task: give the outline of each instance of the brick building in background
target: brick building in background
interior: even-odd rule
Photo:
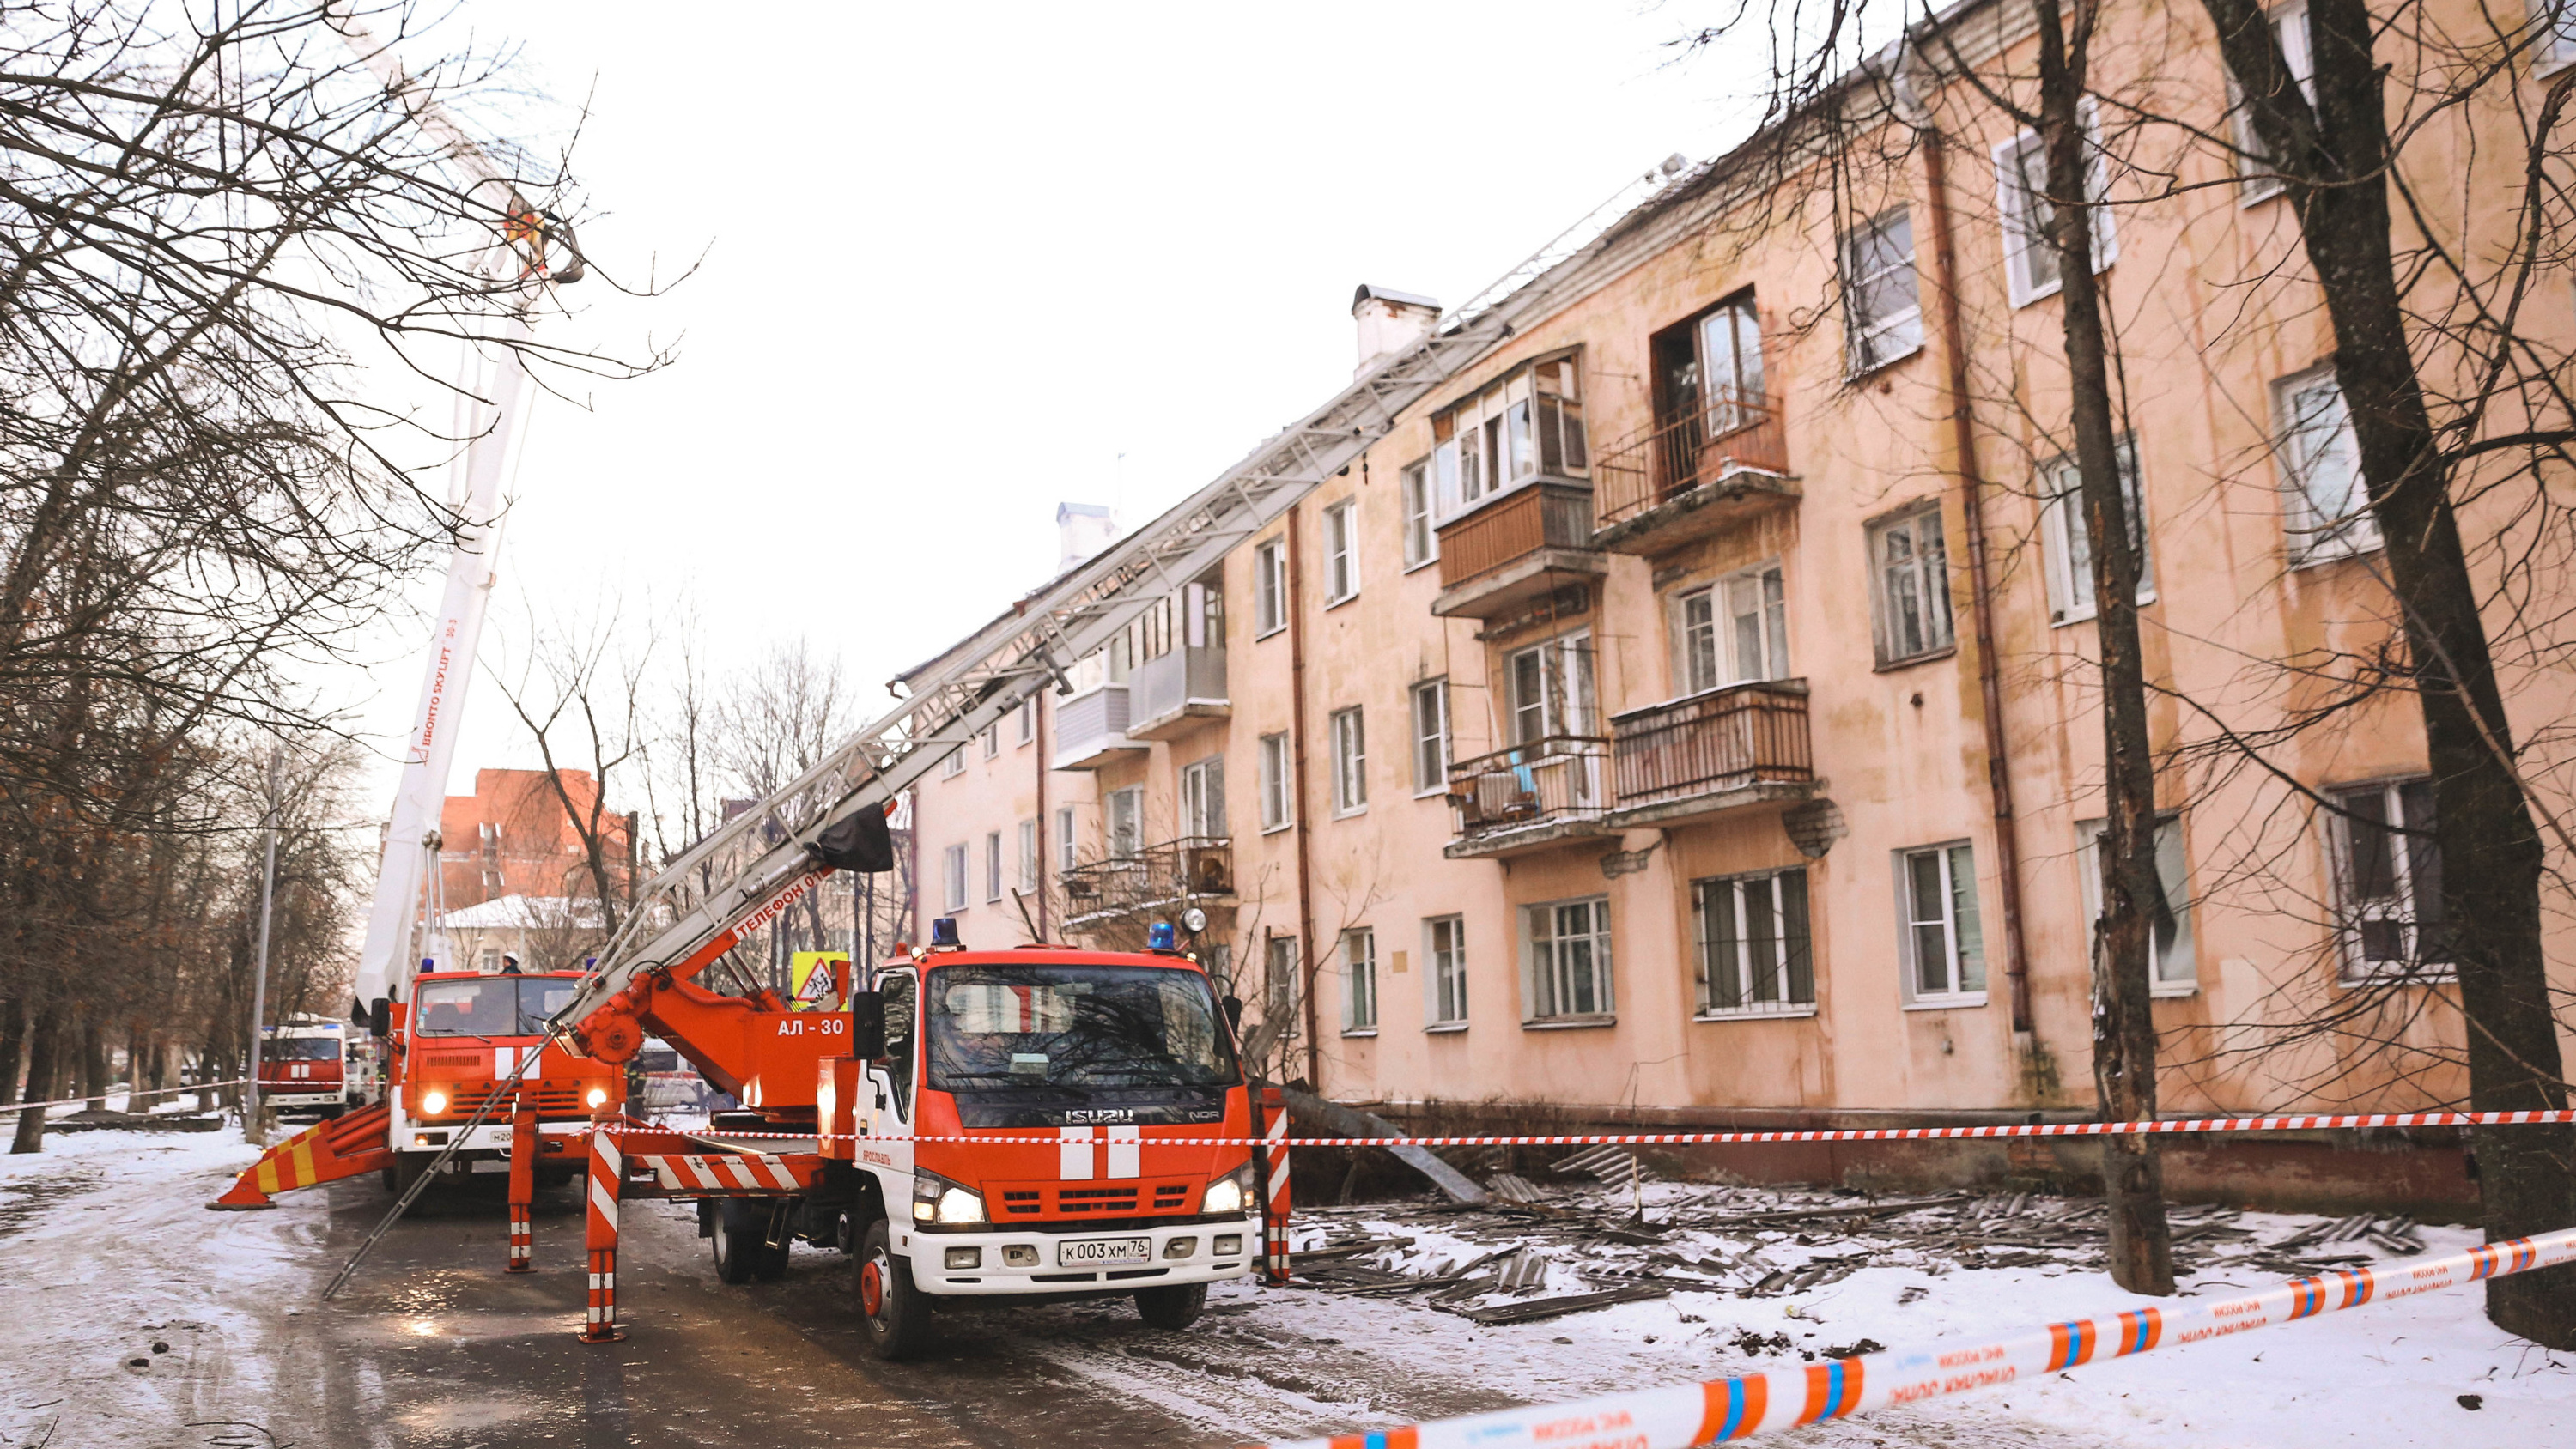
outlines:
[[[498,969],[503,952],[519,956],[528,970],[578,966],[600,933],[599,887],[564,795],[585,820],[598,809],[613,895],[623,898],[635,879],[635,817],[600,807],[598,785],[587,771],[561,771],[561,795],[544,770],[484,769],[476,771],[474,794],[447,796],[441,814],[442,925],[458,968]]]

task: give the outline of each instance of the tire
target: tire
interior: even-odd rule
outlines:
[[[394,1165],[381,1170],[381,1180],[386,1191],[398,1199],[425,1173],[432,1159],[431,1155],[414,1153],[395,1153]]]
[[[930,1343],[929,1303],[913,1282],[908,1259],[891,1254],[889,1226],[884,1219],[876,1219],[862,1236],[854,1273],[859,1311],[871,1355],[883,1361],[901,1361],[919,1356]]]
[[[1134,1296],[1139,1315],[1148,1326],[1169,1331],[1187,1330],[1204,1312],[1208,1290],[1207,1283],[1165,1285],[1138,1289]]]
[[[770,1255],[764,1243],[767,1214],[757,1202],[743,1199],[727,1199],[717,1202],[710,1239],[717,1275],[723,1283],[738,1285],[751,1282],[756,1275],[774,1279],[775,1273],[761,1274],[764,1259]]]

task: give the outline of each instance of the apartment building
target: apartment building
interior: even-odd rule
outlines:
[[[1062,937],[1131,946],[1163,919],[1245,999],[1278,1068],[1346,1101],[1526,1101],[1692,1122],[1867,1119],[2090,1106],[2091,841],[2102,810],[2088,547],[2068,459],[2056,279],[2032,235],[2034,138],[1935,73],[1912,102],[1939,109],[1949,143],[1862,146],[1783,189],[1775,135],[1691,169],[1530,286],[1545,306],[1346,470],[1087,661],[1070,684],[953,759],[917,790],[923,916],[958,915],[970,944]],[[2107,163],[2103,283],[2120,332],[2126,477],[2144,527],[2143,617],[2161,781],[2154,975],[2168,1108],[2412,1107],[2457,1097],[2461,1023],[2445,992],[2435,859],[2416,706],[2396,693],[2287,729],[2323,692],[2298,661],[2371,659],[2393,631],[2323,318],[2282,202],[2216,147],[2160,151],[2157,200],[2142,172]],[[2198,18],[2115,4],[2093,60],[2102,91],[2151,87],[2156,107],[2223,126],[2231,101]],[[1353,300],[1362,372],[1443,322],[1430,299],[1364,286]],[[2009,68],[2031,43],[2014,7],[1968,5],[1949,19],[1971,60]],[[2511,681],[2519,735],[2568,708],[2565,678],[2532,669]],[[2460,228],[2506,224],[2455,187]],[[2222,743],[2278,730],[2256,769]],[[2286,1044],[2280,1029],[2327,1013],[2346,1025]],[[2563,284],[2542,327],[2576,334]]]

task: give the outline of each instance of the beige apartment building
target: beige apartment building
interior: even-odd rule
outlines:
[[[2090,573],[2069,463],[2055,280],[2027,230],[2036,144],[1961,85],[1909,77],[1949,144],[1891,145],[1883,123],[1836,163],[1774,171],[1775,141],[1692,167],[1527,288],[1537,303],[1511,336],[1275,525],[917,789],[922,916],[956,915],[972,946],[1046,937],[1138,945],[1147,921],[1205,922],[1182,938],[1245,999],[1275,1069],[1345,1101],[1553,1103],[1606,1119],[1769,1123],[2090,1108],[2091,822],[2101,814]],[[2402,831],[2430,809],[2414,701],[2395,693],[2265,741],[2259,769],[2224,742],[2282,728],[2325,696],[2316,661],[2370,659],[2393,635],[2323,317],[2284,204],[2224,151],[2142,126],[2109,138],[2107,302],[2119,328],[2128,456],[2148,554],[2143,614],[2162,799],[2155,979],[2169,1109],[2413,1108],[2457,1099],[2459,1034],[2439,948],[2438,859]],[[2118,5],[2096,50],[2098,89],[2221,126],[2230,101],[2198,14]],[[1362,372],[1440,322],[1430,300],[1363,286],[1354,303]],[[2029,66],[2015,9],[1962,6],[1948,24],[1980,67]],[[2510,681],[2519,735],[2566,711],[2566,678],[2530,669]],[[2462,232],[2504,223],[2500,199],[2451,188]],[[2576,335],[2563,276],[2538,326],[2561,347]]]

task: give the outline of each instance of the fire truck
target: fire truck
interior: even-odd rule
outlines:
[[[302,1013],[264,1030],[259,1077],[259,1096],[264,1105],[281,1113],[317,1112],[325,1119],[338,1117],[347,1107],[363,1102],[363,1073],[350,1071],[350,1034],[342,1022]]]

